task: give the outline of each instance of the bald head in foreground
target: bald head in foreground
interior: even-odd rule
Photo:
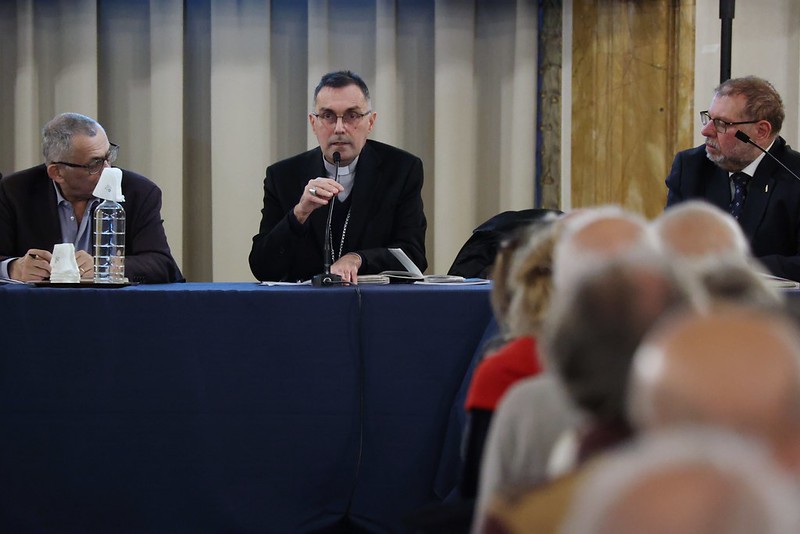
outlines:
[[[797,532],[800,524],[797,506],[798,491],[794,482],[774,464],[766,450],[758,444],[733,434],[707,428],[690,427],[646,436],[632,446],[604,458],[590,474],[573,503],[563,532],[581,534],[709,534],[744,534],[755,533],[788,534]]]
[[[626,211],[616,206],[603,206],[584,210],[566,216],[563,221],[562,232],[554,252],[554,287],[558,290],[576,285],[584,276],[595,272],[612,262],[628,258],[646,257],[656,254],[658,249],[657,241],[647,221],[640,215]]]
[[[684,276],[691,279],[706,291],[710,300],[729,300],[760,305],[779,307],[784,305],[783,295],[769,285],[760,273],[767,270],[751,255],[749,244],[740,226],[732,216],[713,205],[699,200],[691,200],[670,208],[653,221],[652,226],[662,252]]]
[[[663,250],[670,257],[679,259],[700,261],[709,258],[716,260],[727,259],[747,260],[750,256],[750,248],[743,231],[734,218],[714,205],[698,200],[691,200],[670,208],[653,221],[653,225],[659,238]]]
[[[778,312],[729,305],[714,309],[710,315],[685,314],[666,321],[650,334],[635,355],[631,375],[629,405],[633,424],[643,430],[651,430],[684,423],[706,423],[722,426],[744,434],[764,439],[770,445],[777,462],[800,474],[800,337],[794,323]]]

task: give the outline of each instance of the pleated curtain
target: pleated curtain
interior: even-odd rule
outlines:
[[[353,69],[367,80],[378,117],[372,137],[420,155],[427,175],[423,193],[429,224],[427,240],[430,273],[444,273],[475,226],[500,211],[534,207],[538,1],[532,0],[240,0],[236,1],[184,0],[22,0],[0,3],[0,171],[4,174],[41,163],[40,128],[55,114],[72,110],[98,118],[121,151],[117,164],[151,177],[163,190],[165,227],[174,255],[190,281],[253,281],[246,259],[260,219],[265,166],[317,145],[307,121],[313,89],[324,72],[341,69]]]

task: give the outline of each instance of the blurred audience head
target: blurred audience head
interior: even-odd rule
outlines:
[[[750,266],[739,262],[720,261],[713,269],[703,272],[683,273],[690,276],[694,275],[707,296],[708,305],[715,303],[719,304],[727,302],[765,308],[782,309],[785,305],[785,296],[775,287],[770,286],[762,276]]]
[[[727,432],[705,428],[683,428],[643,437],[631,446],[609,455],[596,464],[574,500],[563,532],[586,534],[665,534],[670,533],[693,534],[733,534],[760,533],[787,534],[800,531],[797,486],[773,463],[768,453],[757,443]]]
[[[511,310],[513,298],[520,288],[513,272],[517,264],[524,259],[534,263],[538,262],[542,264],[541,272],[545,275],[545,279],[549,281],[551,277],[552,248],[556,238],[556,231],[555,224],[558,217],[549,215],[523,227],[518,228],[500,243],[491,271],[492,287],[490,298],[494,314],[499,324],[500,328],[508,333],[510,320],[514,318]],[[539,285],[552,285],[548,283]]]
[[[554,251],[554,286],[559,291],[577,283],[585,274],[594,272],[607,263],[625,258],[647,257],[656,253],[658,249],[657,241],[647,221],[639,215],[624,210],[616,206],[604,206],[581,210],[573,215],[565,217],[562,232]]]
[[[800,337],[794,322],[778,311],[732,304],[717,305],[710,313],[701,315],[687,312],[670,317],[651,332],[636,353],[631,374],[629,408],[633,423],[642,430],[651,430],[684,423],[704,423],[718,425],[763,439],[772,446],[777,461],[800,473]]]
[[[750,257],[749,244],[740,226],[732,216],[713,205],[700,200],[690,200],[672,207],[663,212],[653,223],[660,245],[667,256],[682,261],[704,263],[708,261],[714,262],[725,259],[734,259],[746,262]]]
[[[706,202],[693,200],[671,207],[652,222],[663,254],[672,262],[678,272],[700,286],[707,293],[709,302],[730,301],[759,305],[779,307],[783,305],[783,297],[776,288],[770,287],[758,271],[765,271],[751,255],[748,242],[740,226],[730,214]]]
[[[510,295],[507,322],[511,336],[535,336],[539,334],[550,305],[553,289],[553,253],[562,225],[560,220],[553,220],[549,225],[537,228],[528,234],[528,238],[522,245],[514,257],[509,268],[508,284]]]
[[[687,305],[691,302],[690,294],[666,263],[657,255],[644,260],[611,262],[594,274],[587,275],[573,287],[560,290],[553,302],[544,331],[545,351],[548,363],[554,367],[566,386],[568,393],[577,405],[596,419],[605,421],[626,420],[624,407],[625,392],[630,362],[643,336],[664,312],[674,307]]]

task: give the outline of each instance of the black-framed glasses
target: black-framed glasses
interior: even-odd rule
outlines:
[[[352,126],[356,124],[364,117],[373,112],[370,110],[362,113],[354,110],[347,111],[341,115],[338,115],[332,111],[328,110],[324,110],[318,113],[312,112],[312,115],[318,118],[326,124],[327,126],[332,127],[336,125],[340,118],[345,126]]]
[[[725,133],[730,126],[733,126],[745,124],[751,124],[759,122],[758,120],[730,122],[717,118],[712,118],[707,111],[700,111],[701,122],[703,126],[707,125],[711,121],[713,122],[715,130],[719,133]]]
[[[106,161],[110,164],[114,163],[117,157],[119,150],[119,145],[110,142],[110,149],[103,158],[96,158],[87,164],[78,164],[60,161],[52,162],[55,164],[59,164],[74,168],[81,168],[86,170],[91,175],[99,173],[104,167]]]

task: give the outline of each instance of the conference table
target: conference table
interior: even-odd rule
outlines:
[[[494,332],[488,285],[402,285],[320,288],[305,286],[266,286],[255,283],[190,283],[116,288],[62,288],[0,284],[2,352],[0,359],[0,531],[71,532],[333,532],[346,518],[353,528],[371,532],[402,532],[409,513],[452,496],[459,475],[464,393],[483,344]]]

